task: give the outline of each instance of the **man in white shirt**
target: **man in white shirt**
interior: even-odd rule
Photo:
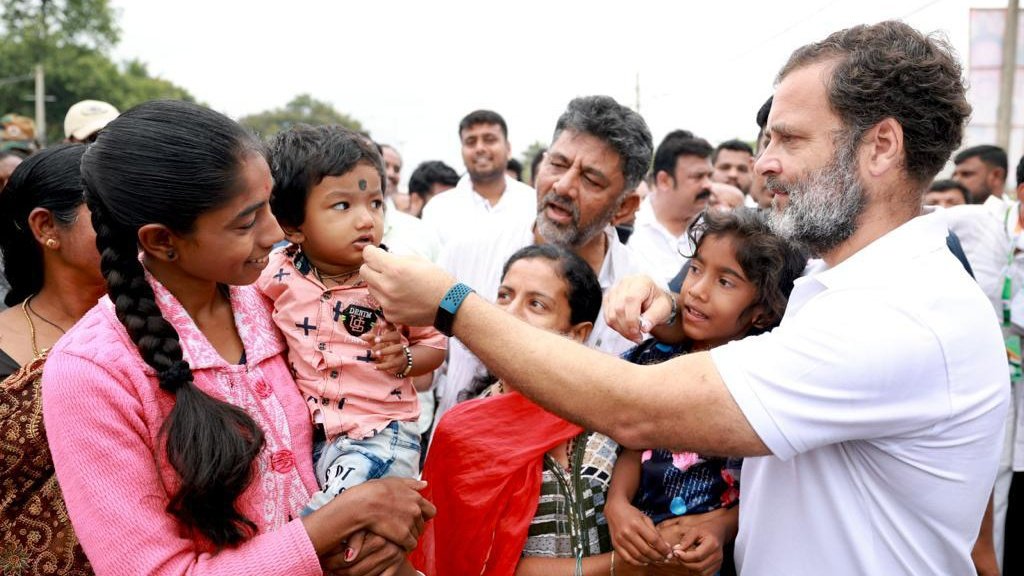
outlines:
[[[651,157],[651,136],[642,117],[608,97],[575,98],[557,122],[554,140],[539,168],[534,199],[534,219],[527,223],[513,222],[500,227],[485,238],[466,238],[445,246],[439,264],[491,302],[496,297],[504,262],[520,248],[536,243],[556,243],[571,249],[585,259],[597,274],[602,289],[608,289],[624,276],[649,272],[646,262],[619,241],[611,222],[616,216],[635,208],[638,198],[631,194],[643,177]],[[483,368],[475,356],[456,338],[450,341],[446,379],[439,383],[437,418],[466,395]],[[617,354],[631,347],[632,343],[608,327],[603,317],[598,319],[587,343],[596,349]]]
[[[693,247],[687,234],[688,227],[706,206],[711,195],[711,175],[713,171],[709,158],[713,150],[708,142],[685,130],[676,130],[666,135],[655,153],[652,170],[654,190],[644,201],[637,213],[633,232],[629,239],[629,246],[649,262],[654,277],[666,284],[677,275],[691,254]]]
[[[714,182],[729,184],[740,189],[745,196],[749,194],[752,181],[754,152],[749,144],[737,139],[731,139],[723,142],[716,146],[711,158],[714,171],[711,178]]]
[[[634,450],[652,447],[746,457],[736,557],[742,575],[973,574],[971,551],[994,480],[1009,389],[1002,338],[985,297],[946,246],[947,227],[940,217],[920,216],[922,192],[960,142],[969,112],[959,66],[946,45],[896,21],[846,29],[795,51],[781,71],[767,125],[768,144],[754,166],[774,192],[789,199],[785,212],[772,212],[773,228],[818,252],[824,266],[796,283],[782,324],[771,332],[652,366],[638,366],[594,352],[509,319],[482,298],[464,292],[449,275],[422,262],[398,259],[370,247],[365,254],[363,276],[389,316],[410,325],[436,323],[455,333],[499,377],[538,404],[589,429],[602,431]],[[641,328],[669,316],[669,299],[648,279],[635,279],[609,295],[605,308],[612,324],[637,339]],[[654,331],[679,338],[680,323]]]
[[[457,238],[487,236],[491,231],[507,222],[522,224],[532,222],[536,215],[536,199],[533,189],[507,176],[505,170],[511,152],[505,120],[498,113],[488,110],[477,110],[464,117],[459,126],[462,155],[467,171],[455,188],[438,194],[423,209],[422,220],[432,227],[443,245]]]
[[[1006,201],[992,194],[983,205],[956,206],[940,213],[949,227],[959,238],[979,286],[990,300],[995,317],[1003,322],[1004,308],[1010,315],[1003,329],[1005,338],[1013,339],[1024,335],[1024,217],[1021,213],[1019,202]],[[994,489],[991,533],[995,555],[1000,562],[1015,551],[1015,546],[1005,546],[1004,528],[1016,519],[1008,520],[1008,497],[1012,477],[1024,471],[1024,397],[1020,392],[1020,379],[1016,378],[1012,386],[1012,402],[1007,415],[1003,448]],[[1024,193],[1024,156],[1017,168],[1017,197],[1021,198]],[[1004,286],[1008,280],[1010,284],[1009,294],[1004,296]],[[1005,574],[1012,574],[1012,567],[1002,566]],[[1019,515],[1024,511],[1017,510],[1014,514]]]
[[[1008,174],[1008,160],[1006,152],[1000,147],[992,145],[980,145],[965,149],[957,154],[954,158],[955,167],[952,179],[965,185],[970,193],[971,203],[976,204],[986,203],[992,196],[1002,202]]]

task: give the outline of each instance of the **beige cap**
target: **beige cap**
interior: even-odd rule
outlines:
[[[64,121],[65,138],[73,138],[77,140],[84,140],[105,126],[119,115],[119,111],[109,103],[95,100],[83,100],[69,108]]]

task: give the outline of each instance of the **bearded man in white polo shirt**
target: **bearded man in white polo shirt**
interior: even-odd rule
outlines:
[[[986,298],[946,246],[947,227],[940,217],[919,216],[922,192],[960,142],[969,112],[959,66],[945,42],[927,37],[898,21],[846,29],[796,51],[781,71],[766,129],[769,142],[755,165],[777,197],[789,197],[788,207],[774,217],[775,228],[817,250],[825,266],[797,282],[781,325],[771,332],[652,366],[638,366],[576,346],[509,317],[436,268],[367,248],[362,274],[390,319],[409,324],[435,323],[458,336],[504,382],[551,411],[636,449],[652,447],[746,457],[736,559],[742,575],[974,574],[970,555],[995,475],[1009,390],[1003,340]],[[639,338],[642,313],[646,326],[670,315],[668,298],[649,281],[635,280],[610,297],[605,310],[624,333]],[[681,322],[701,321],[682,307]]]

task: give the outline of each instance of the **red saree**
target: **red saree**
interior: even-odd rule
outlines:
[[[444,415],[435,431],[422,476],[429,483],[423,495],[437,507],[437,515],[427,526],[411,559],[415,567],[429,576],[468,575],[504,576],[513,574],[520,558],[530,524],[536,512],[540,490],[543,456],[550,449],[582,432],[581,428],[544,410],[516,392],[461,403]]]

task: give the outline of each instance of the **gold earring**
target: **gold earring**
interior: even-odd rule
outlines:
[[[176,259],[176,254],[174,250],[172,249],[168,249],[166,253],[168,260],[172,261]]]
[[[56,240],[52,238],[48,238],[45,243],[46,248],[54,249],[58,246],[58,242]]]

